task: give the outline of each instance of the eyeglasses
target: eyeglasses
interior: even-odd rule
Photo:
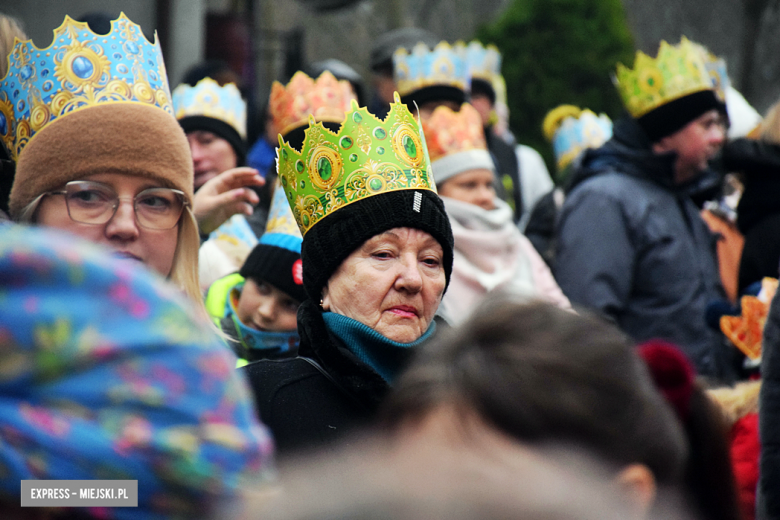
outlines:
[[[114,217],[122,199],[110,186],[92,181],[71,181],[66,184],[64,190],[49,192],[48,195],[64,195],[69,216],[75,222],[98,225],[107,223]],[[144,228],[154,230],[164,230],[171,229],[177,225],[183,210],[188,204],[183,191],[167,188],[149,188],[138,193],[132,200],[137,224]]]

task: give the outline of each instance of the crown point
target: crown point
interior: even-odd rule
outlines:
[[[353,99],[350,103],[350,110],[354,111],[359,110],[359,106],[357,100]]]
[[[394,91],[394,96],[393,94],[394,99],[394,103],[401,103],[401,101],[399,93],[396,91]]]

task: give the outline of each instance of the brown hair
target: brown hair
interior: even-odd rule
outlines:
[[[770,107],[759,127],[760,131],[759,138],[762,141],[780,145],[780,100]]]
[[[475,412],[489,424],[518,441],[534,445],[567,444],[586,449],[619,468],[636,462],[646,465],[660,484],[679,483],[686,455],[685,439],[677,419],[654,387],[647,370],[628,339],[612,325],[594,316],[573,314],[542,303],[521,304],[495,296],[487,300],[462,327],[447,334],[419,353],[407,372],[400,379],[383,412],[384,423],[392,429],[424,418],[427,413],[443,404],[453,404]]]

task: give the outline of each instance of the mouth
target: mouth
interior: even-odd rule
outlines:
[[[405,318],[415,318],[419,316],[419,314],[416,308],[412,306],[404,305],[398,305],[392,307],[388,309],[388,311],[400,317]]]
[[[112,254],[115,258],[135,260],[136,261],[143,262],[143,260],[139,257],[129,252],[123,251],[117,251]]]

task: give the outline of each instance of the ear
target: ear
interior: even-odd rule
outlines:
[[[657,154],[665,153],[673,150],[673,145],[672,147],[670,136],[666,136],[651,145],[653,152]]]
[[[325,312],[330,311],[331,304],[329,296],[329,288],[327,284],[323,289],[321,294],[322,294],[320,305],[321,309]]]
[[[643,464],[630,464],[618,473],[617,482],[621,488],[625,491],[628,496],[638,507],[640,513],[643,517],[648,513],[655,499],[657,489],[654,476],[651,470]]]

